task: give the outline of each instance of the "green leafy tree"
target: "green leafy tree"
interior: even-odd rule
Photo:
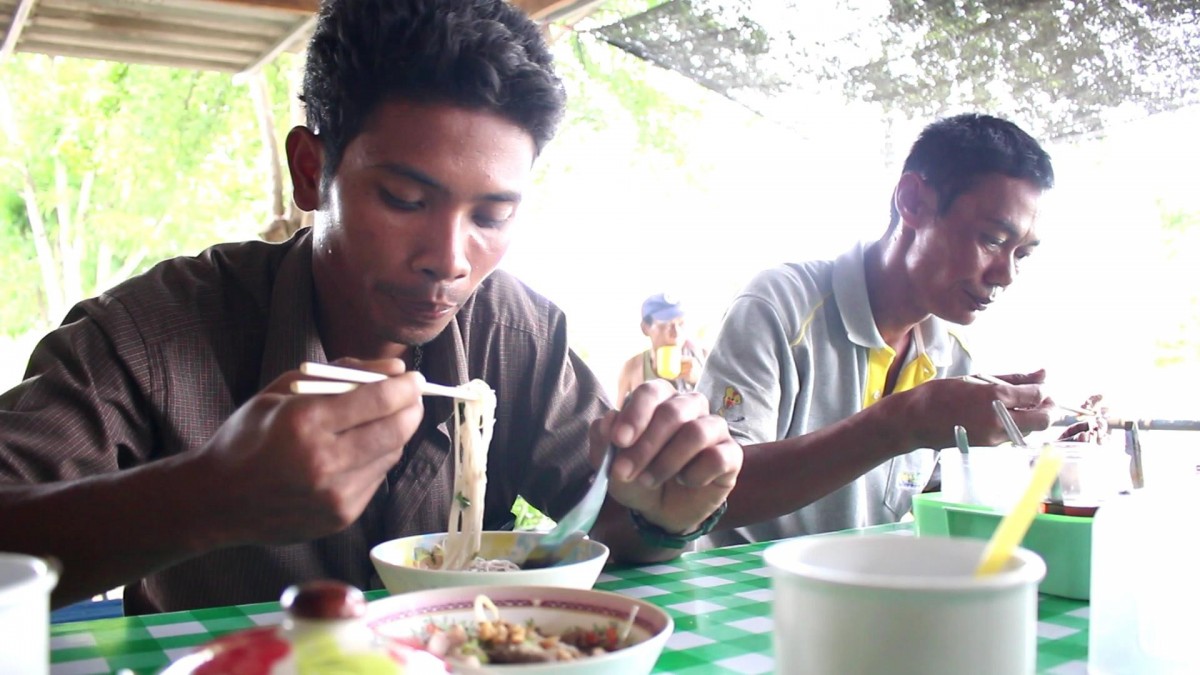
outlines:
[[[1026,0],[891,0],[888,15],[848,37],[860,44],[879,46],[865,51],[872,56],[843,58],[845,91],[848,97],[880,103],[885,109],[919,117],[935,117],[960,108],[998,110],[1023,121],[1041,137],[1052,138],[1095,132],[1103,127],[1106,115],[1118,109],[1137,108],[1141,115],[1171,109],[1196,100],[1200,81],[1200,3],[1195,0],[1042,0],[1034,3]]]
[[[1039,138],[1052,139],[1097,132],[1114,116],[1128,118],[1173,109],[1200,100],[1200,0],[890,0],[885,4],[851,0],[816,3],[784,3],[747,0],[671,0],[597,30],[603,38],[628,52],[682,74],[765,115],[784,120],[794,117],[805,96],[843,95],[846,100],[873,104],[889,119],[928,119],[967,109],[994,111],[1019,121]]]
[[[765,27],[753,19],[753,0],[692,1],[688,0],[673,0],[634,12],[626,12],[622,18],[591,31],[607,43],[668,70],[681,73],[707,88],[737,100],[741,99],[739,92],[753,90],[763,93],[775,93],[787,86],[788,80],[768,67],[773,47],[780,44]]]
[[[268,219],[262,145],[248,91],[226,74],[22,54],[8,59],[0,73],[0,131],[5,139],[0,157],[0,282],[14,291],[0,309],[3,332],[9,335],[46,328],[59,320],[72,303],[101,291],[169,255],[194,253],[219,240],[253,237]],[[278,66],[267,74],[274,81],[285,79]],[[287,119],[285,103],[281,102],[282,119]]]
[[[681,129],[702,116],[701,103],[691,82],[677,82],[673,90],[667,85],[670,74],[599,39],[601,33],[587,28],[618,20],[622,15],[642,11],[650,4],[642,0],[626,0],[606,3],[579,26],[554,40],[557,73],[562,77],[569,96],[569,104],[560,137],[613,132],[625,127],[634,132],[636,153],[630,154],[630,162],[668,163],[678,168],[685,167],[687,152],[686,133]],[[681,95],[678,84],[694,90]]]

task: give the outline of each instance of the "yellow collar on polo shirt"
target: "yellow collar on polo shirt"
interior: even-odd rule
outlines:
[[[896,357],[895,349],[885,345],[884,347],[870,349],[868,360],[868,375],[863,400],[864,409],[880,400],[883,396],[889,370]],[[914,344],[918,353],[915,359],[904,365],[899,374],[893,392],[906,391],[934,378],[936,371],[933,361],[926,353],[919,328],[914,328]]]

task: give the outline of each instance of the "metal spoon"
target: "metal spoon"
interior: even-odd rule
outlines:
[[[1015,421],[1004,404],[999,400],[993,400],[993,407],[1011,441],[1016,446],[1023,448],[1029,447]],[[1052,505],[1063,505],[1063,495],[1060,479],[1056,477],[1051,487],[1049,501]]]
[[[1126,421],[1126,451],[1130,458],[1130,467],[1131,485],[1133,489],[1140,489],[1144,487],[1144,476],[1142,458],[1142,450],[1139,433],[1139,426],[1136,420]]]
[[[1010,440],[1015,446],[1025,448],[1029,447],[1015,421],[1004,404],[999,400],[993,400],[993,407],[1004,429]]]
[[[609,470],[616,451],[615,446],[610,445],[607,451],[591,486],[580,502],[567,513],[550,532],[545,535],[534,549],[518,563],[525,569],[529,569],[554,565],[559,561],[563,552],[589,531],[594,524],[605,500],[609,478]]]

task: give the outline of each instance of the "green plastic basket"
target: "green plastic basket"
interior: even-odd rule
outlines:
[[[1039,554],[1046,563],[1047,573],[1039,588],[1042,593],[1073,599],[1085,600],[1089,599],[1090,585],[1091,538],[1092,518],[1043,514],[1038,514],[1020,545]],[[943,501],[939,492],[916,495],[913,500],[913,510],[918,536],[946,536],[988,539],[997,527],[1004,514],[989,507]]]

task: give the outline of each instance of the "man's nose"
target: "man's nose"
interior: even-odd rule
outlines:
[[[468,244],[471,235],[470,224],[463,215],[448,209],[444,211],[431,213],[424,227],[419,244],[420,250],[415,263],[421,272],[432,279],[439,281],[453,280],[467,276],[470,272],[470,265],[467,255]]]
[[[997,287],[1001,289],[1005,288],[1012,284],[1018,272],[1016,256],[1011,255],[1005,255],[999,257],[990,265],[984,278],[984,282],[989,285]]]

